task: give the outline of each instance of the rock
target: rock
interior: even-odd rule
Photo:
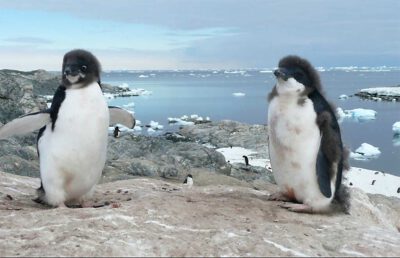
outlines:
[[[226,163],[222,154],[194,142],[176,141],[164,137],[136,136],[127,135],[117,139],[109,136],[108,154],[108,158],[103,179],[104,182],[112,181],[117,177],[124,173],[134,176],[154,176],[183,178],[187,174],[194,168],[200,168],[207,169],[211,171],[218,172]]]
[[[55,75],[42,70],[40,70],[29,72],[23,72],[11,70],[0,70],[0,122],[5,123],[24,114],[39,111],[47,108],[46,101],[47,100],[37,95],[54,94],[55,89],[59,86],[60,78]]]
[[[264,190],[255,190],[243,183],[223,181],[224,185],[214,184],[217,180],[213,178],[211,184],[199,186],[195,184],[191,189],[184,188],[181,183],[147,178],[142,178],[120,181],[98,185],[93,198],[96,206],[108,205],[99,208],[49,209],[32,201],[35,191],[39,184],[39,179],[23,177],[0,172],[0,256],[180,256],[400,256],[400,233],[397,227],[400,225],[400,199],[381,196],[369,195],[356,189],[352,189],[352,207],[349,215],[338,213],[327,215],[315,214],[311,215],[294,213],[278,207],[276,202],[265,201],[268,194],[275,192],[277,186],[267,183]],[[223,175],[213,174],[214,177],[229,178]],[[203,175],[209,172],[204,171],[198,173]]]
[[[183,136],[194,140],[200,143],[208,143],[218,148],[234,146],[238,146],[254,150],[261,153],[267,157],[268,156],[267,149],[267,125],[250,125],[234,121],[225,120],[218,122],[214,122],[192,126],[183,127],[179,133]]]

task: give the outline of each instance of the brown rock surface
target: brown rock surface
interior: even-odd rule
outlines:
[[[65,208],[49,209],[31,201],[40,179],[19,176],[0,172],[0,256],[400,256],[400,199],[368,194],[352,188],[352,207],[349,214],[313,215],[292,213],[277,206],[278,202],[269,202],[265,200],[266,196],[275,190],[276,186],[266,182],[262,191],[255,190],[247,183],[219,174],[204,172],[200,173],[204,179],[197,180],[192,188],[185,188],[181,183],[148,178],[140,178],[113,182],[99,185],[93,199],[99,203],[107,202],[111,204],[98,208]]]

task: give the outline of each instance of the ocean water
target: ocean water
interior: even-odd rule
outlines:
[[[148,124],[153,120],[165,126],[163,132],[178,130],[176,126],[168,125],[168,117],[180,117],[184,115],[197,114],[204,117],[209,116],[214,121],[229,119],[251,124],[267,124],[267,96],[275,83],[275,79],[271,71],[247,70],[238,71],[119,71],[105,72],[102,76],[102,82],[114,85],[128,84],[130,88],[141,88],[152,91],[152,95],[133,97],[116,98],[109,101],[111,105],[124,105],[134,102],[134,107],[129,109],[134,110],[136,118],[141,121],[143,125]],[[345,119],[341,124],[342,135],[344,143],[353,151],[365,142],[378,147],[382,153],[378,158],[365,161],[350,160],[350,165],[380,171],[400,176],[400,144],[396,144],[392,130],[393,123],[400,120],[400,102],[378,102],[367,100],[362,100],[355,96],[345,100],[338,100],[341,94],[352,95],[362,88],[385,86],[391,86],[400,84],[400,69],[347,69],[343,68],[320,71],[321,80],[328,99],[343,109],[365,108],[377,111],[377,116],[376,120],[360,123]],[[245,93],[244,97],[237,97],[232,93]]]

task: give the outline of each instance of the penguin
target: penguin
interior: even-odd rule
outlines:
[[[190,189],[193,185],[193,178],[191,174],[188,174],[185,179],[183,183],[185,185],[189,187]]]
[[[37,147],[40,164],[40,171],[41,187],[37,190],[38,196],[34,201],[54,207],[65,207],[66,203],[77,202],[85,208],[100,177],[105,164],[108,136],[108,128],[109,124],[121,123],[133,129],[135,123],[134,117],[127,111],[117,107],[108,107],[102,92],[100,84],[100,74],[101,70],[100,63],[94,55],[86,50],[77,49],[69,52],[64,55],[62,67],[62,81],[55,93],[50,108],[39,112],[29,114],[13,120],[0,128],[0,140],[15,135],[25,134],[39,129],[37,141]]]
[[[113,135],[115,138],[119,138],[120,136],[121,131],[120,130],[118,126],[117,125],[114,129]]]
[[[245,155],[241,156],[243,157],[245,161],[245,165],[248,166],[249,166],[249,160],[247,156]]]
[[[290,55],[281,59],[278,68],[274,72],[277,81],[269,95],[268,117],[269,149],[270,158],[273,174],[280,191],[271,195],[268,200],[277,201],[285,201],[280,206],[294,212],[315,213],[332,211],[333,201],[346,211],[348,207],[347,200],[348,196],[342,183],[342,176],[343,170],[348,170],[348,151],[344,147],[342,142],[340,128],[331,104],[325,98],[318,73],[309,62],[301,57]]]

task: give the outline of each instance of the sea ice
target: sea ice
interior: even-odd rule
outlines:
[[[344,110],[339,107],[338,109],[337,107],[337,112],[340,121],[346,118],[359,122],[362,122],[376,119],[377,112],[375,110],[358,108],[357,109],[349,110]]]
[[[160,125],[158,122],[152,121],[151,120],[149,125],[151,129],[152,128],[154,130],[161,130],[163,129],[163,125]]]
[[[137,76],[140,78],[148,78],[150,76],[146,75],[142,75],[144,74]]]
[[[376,147],[367,143],[362,143],[360,147],[355,150],[355,152],[351,152],[350,155],[351,158],[358,160],[366,160],[374,158],[377,158],[381,153],[378,147]]]
[[[346,100],[350,97],[347,95],[343,94],[339,96],[339,99],[342,100]]]
[[[392,127],[393,132],[396,134],[400,134],[400,121],[396,122],[395,122]]]
[[[188,121],[186,121],[180,118],[170,118],[172,117],[168,118],[169,123],[179,125],[185,126],[188,125],[194,125],[194,122]]]
[[[361,89],[360,92],[365,93],[372,94],[370,95],[387,96],[400,96],[400,87],[378,87],[374,88],[371,88]]]
[[[240,92],[236,92],[231,94],[234,96],[237,97],[243,97],[247,94]]]

